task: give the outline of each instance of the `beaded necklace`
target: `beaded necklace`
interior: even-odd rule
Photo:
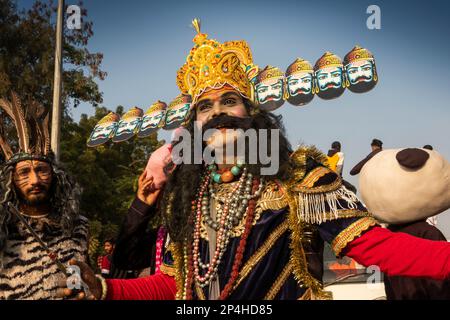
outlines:
[[[192,299],[192,279],[202,288],[210,284],[211,280],[216,279],[218,275],[218,269],[231,237],[231,231],[241,220],[245,212],[247,212],[244,235],[242,235],[233,266],[232,273],[228,282],[220,296],[220,299],[225,299],[229,294],[233,284],[237,278],[246,244],[246,241],[252,225],[254,210],[256,203],[255,199],[260,196],[264,185],[264,180],[254,179],[251,173],[248,173],[246,168],[243,168],[241,176],[237,184],[233,187],[229,197],[223,199],[217,196],[215,192],[213,179],[214,167],[209,166],[202,180],[197,196],[197,201],[193,201],[193,212],[194,234],[193,244],[189,245],[184,255],[186,270],[186,276],[183,293],[183,298]],[[204,263],[200,256],[200,231],[202,216],[208,225],[217,232],[216,243],[216,250],[208,263]],[[210,197],[223,203],[217,210],[217,216],[215,220],[211,217],[210,210]]]

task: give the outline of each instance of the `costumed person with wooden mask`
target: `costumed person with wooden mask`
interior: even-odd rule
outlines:
[[[0,105],[2,112],[0,116],[0,145],[6,161],[0,167],[0,299],[58,299],[57,291],[67,278],[64,272],[65,265],[72,257],[84,262],[87,257],[87,242],[88,232],[87,219],[79,214],[79,189],[69,176],[57,165],[50,149],[50,141],[48,121],[49,115],[48,110],[38,103],[30,101],[24,106],[17,94],[13,92],[10,99],[0,99]],[[10,117],[10,123],[14,124],[17,132],[18,146],[16,151],[8,144],[11,140],[7,134],[6,117]]]
[[[341,177],[326,166],[326,156],[313,147],[301,147],[293,151],[285,136],[280,117],[258,108],[253,101],[252,86],[246,71],[251,70],[252,56],[247,43],[243,41],[217,42],[201,32],[198,20],[193,20],[197,33],[194,39],[195,44],[178,73],[177,83],[182,93],[191,95],[193,107],[187,131],[193,134],[195,127],[194,120],[202,124],[202,130],[216,129],[215,136],[200,147],[220,150],[223,146],[219,140],[233,143],[236,131],[230,133],[227,129],[252,129],[259,133],[267,129],[268,141],[259,138],[255,143],[267,145],[278,158],[279,166],[275,173],[263,173],[265,168],[260,159],[256,164],[241,161],[227,162],[190,164],[185,162],[178,164],[162,189],[149,191],[141,211],[143,215],[162,214],[171,242],[166,246],[160,273],[143,278],[126,280],[105,279],[97,278],[85,263],[72,262],[80,267],[83,278],[97,299],[234,299],[328,299],[332,296],[322,288],[324,241],[330,242],[336,256],[347,256],[366,266],[377,265],[383,271],[392,275],[420,276],[444,279],[450,276],[450,244],[420,239],[406,234],[394,233],[382,228],[353,193],[343,186]],[[159,190],[161,204],[156,205]],[[278,135],[268,129],[277,129]],[[278,149],[271,144],[273,138]],[[190,144],[195,144],[191,134]]]

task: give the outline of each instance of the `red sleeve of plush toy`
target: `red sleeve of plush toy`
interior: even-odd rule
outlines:
[[[381,271],[389,275],[394,276],[427,277],[441,280],[449,277],[450,273],[450,243],[443,241],[435,241],[418,238],[404,233],[395,233],[380,227],[374,227],[348,244],[343,254],[354,259],[359,263],[366,266],[374,265],[379,267]]]
[[[168,275],[160,273],[161,274],[152,275],[147,277],[135,279],[110,279],[106,280],[108,289],[106,299],[109,300],[175,300],[176,290],[176,284],[174,278]]]

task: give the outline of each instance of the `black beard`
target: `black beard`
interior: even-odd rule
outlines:
[[[310,102],[314,97],[315,96],[311,93],[307,94],[302,94],[295,96],[291,96],[288,98],[288,102],[293,105],[295,106],[299,106],[304,105]]]
[[[373,80],[369,82],[361,82],[354,84],[350,84],[349,88],[348,88],[351,92],[358,93],[362,93],[366,92],[370,90],[376,85],[376,81]],[[365,76],[364,78],[366,78]]]
[[[317,93],[318,96],[323,99],[328,100],[339,97],[345,90],[346,89],[342,87],[340,88],[332,88],[328,89],[325,91],[319,91],[319,93]]]
[[[166,222],[167,228],[172,240],[177,241],[183,241],[187,238],[191,240],[193,228],[192,222],[189,218],[192,212],[192,202],[195,198],[205,169],[203,164],[181,164],[170,174],[164,189],[163,197],[161,201],[161,211]],[[236,119],[236,123],[228,123],[228,125],[242,128],[244,124],[248,124],[252,128],[256,130],[263,129],[277,129],[281,130],[279,137],[279,160],[280,167],[277,173],[272,176],[267,176],[266,179],[270,180],[275,178],[284,181],[291,177],[291,164],[290,155],[292,151],[291,147],[285,135],[280,116],[262,111],[254,115],[250,119],[230,117]],[[259,163],[246,166],[249,172],[255,177],[260,176],[262,164],[258,162]],[[186,128],[191,134],[191,144],[195,143],[193,139],[193,134],[195,130],[193,121],[190,121]],[[205,128],[211,128],[221,122],[217,118],[226,118],[221,116],[208,122]],[[269,130],[268,140],[269,139],[267,146],[271,146],[271,135]],[[192,160],[195,156],[193,147],[192,146],[191,151]],[[194,120],[197,117],[194,111],[191,116]],[[256,107],[249,103],[247,109]]]

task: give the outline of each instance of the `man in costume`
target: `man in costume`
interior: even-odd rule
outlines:
[[[325,299],[331,296],[322,289],[323,261],[322,257],[324,241],[330,242],[337,257],[347,255],[363,265],[376,265],[387,274],[444,278],[450,276],[450,244],[443,242],[431,242],[404,234],[396,234],[381,228],[353,193],[344,188],[341,177],[326,166],[326,156],[313,147],[301,147],[293,152],[287,140],[279,117],[259,109],[252,102],[252,86],[245,73],[252,61],[250,50],[245,41],[217,42],[200,32],[198,21],[193,21],[198,33],[194,39],[195,47],[191,50],[186,63],[178,73],[177,82],[183,94],[189,94],[192,98],[193,108],[187,130],[194,132],[194,119],[203,124],[203,129],[218,128],[224,139],[228,137],[227,129],[252,129],[256,130],[279,129],[279,171],[273,176],[261,175],[262,165],[236,162],[229,164],[179,164],[169,176],[157,205],[157,192],[149,188],[140,205],[140,213],[144,218],[161,211],[171,242],[166,248],[159,273],[145,278],[128,280],[103,279],[96,277],[84,263],[72,261],[82,269],[82,276],[96,298],[110,299]]]
[[[72,257],[85,262],[87,255],[87,219],[79,215],[79,189],[64,171],[55,162],[51,153],[48,126],[48,111],[39,104],[31,101],[25,107],[21,103],[17,94],[11,93],[12,100],[0,99],[1,114],[0,129],[0,145],[7,161],[1,165],[0,179],[0,299],[56,299],[60,281],[66,281],[66,276],[62,271],[58,263],[66,264]],[[15,154],[9,143],[4,120],[6,116],[10,117],[17,130],[19,149]],[[18,212],[11,210],[11,206],[17,208]],[[45,244],[46,249],[41,245],[40,240]]]

